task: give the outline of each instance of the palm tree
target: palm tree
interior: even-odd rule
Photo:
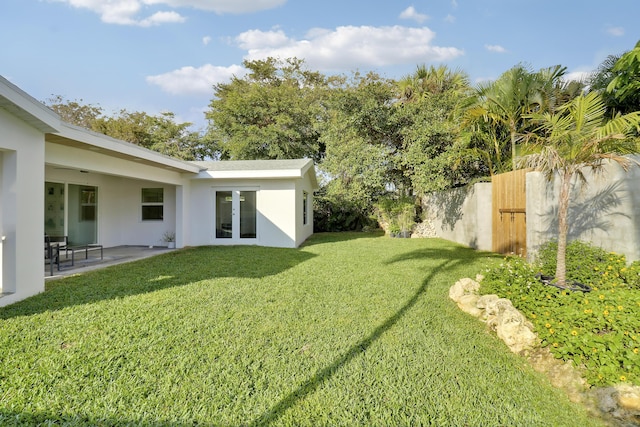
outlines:
[[[635,111],[640,109],[640,40],[632,50],[625,53],[617,60],[611,70],[612,78],[606,89],[607,94],[613,96],[616,102],[618,110],[624,112]]]
[[[539,125],[537,132],[528,134],[526,149],[531,152],[522,157],[521,166],[531,167],[544,173],[549,181],[558,175],[560,179],[560,192],[558,202],[558,238],[556,279],[558,287],[566,287],[566,250],[568,230],[567,218],[572,184],[575,179],[586,185],[586,179],[582,170],[589,168],[596,172],[602,171],[602,166],[612,161],[618,164],[626,171],[635,162],[624,155],[638,152],[638,141],[632,138],[632,132],[640,126],[640,111],[617,116],[607,122],[607,109],[604,101],[599,94],[592,92],[577,97],[561,106],[554,112],[538,113],[526,116]]]
[[[566,71],[564,67],[556,66],[533,72],[523,65],[517,65],[501,75],[497,80],[487,84],[482,84],[477,87],[474,101],[467,111],[467,123],[481,123],[480,128],[484,124],[488,124],[497,128],[504,127],[509,137],[508,141],[491,140],[492,147],[499,159],[504,144],[510,145],[511,159],[511,170],[516,170],[516,147],[528,123],[523,119],[524,115],[535,112],[550,111],[556,107],[558,94],[567,92],[562,90],[563,85],[562,78]],[[505,132],[494,131],[489,133],[494,136]]]
[[[414,73],[403,77],[398,81],[399,93],[399,97],[402,102],[413,102],[418,100],[427,94],[440,94],[451,91],[458,93],[465,93],[470,89],[468,75],[464,72],[460,70],[451,70],[445,66],[441,66],[435,67],[422,64],[417,67]]]

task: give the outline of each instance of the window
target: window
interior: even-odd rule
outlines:
[[[308,194],[307,192],[303,192],[303,225],[307,225],[308,221],[308,217],[307,219],[308,213]]]
[[[80,221],[95,221],[96,217],[96,187],[82,187],[80,191]]]
[[[142,188],[142,221],[163,220],[163,198],[164,188]]]

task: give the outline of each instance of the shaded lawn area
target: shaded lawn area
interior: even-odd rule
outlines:
[[[477,320],[459,311],[448,298],[448,288],[460,277],[472,277],[495,258],[439,239],[389,239],[376,234],[316,234],[300,249],[245,247],[205,247],[182,250],[49,283],[45,293],[0,310],[0,425],[122,425],[159,426],[364,425],[547,426],[600,425],[511,352]]]

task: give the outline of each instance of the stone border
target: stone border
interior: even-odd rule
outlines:
[[[535,370],[548,376],[553,386],[564,390],[571,401],[585,405],[589,411],[619,426],[640,426],[640,387],[624,384],[603,388],[590,388],[582,376],[580,370],[575,368],[570,361],[565,362],[554,357],[546,347],[541,347],[532,323],[514,307],[510,300],[493,295],[478,295],[482,276],[478,275],[475,280],[468,278],[459,279],[449,290],[449,296],[461,310],[481,320],[502,339],[511,351],[526,358]]]

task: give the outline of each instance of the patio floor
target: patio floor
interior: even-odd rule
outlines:
[[[67,260],[63,251],[61,258],[60,270],[57,269],[57,265],[53,265],[53,276],[50,275],[50,268],[49,264],[45,262],[44,269],[45,280],[52,280],[93,270],[104,268],[108,266],[129,262],[161,254],[175,250],[164,247],[130,246],[119,246],[103,249],[103,259],[100,258],[100,248],[94,248],[90,249],[86,260],[84,251],[76,251],[74,258],[74,265],[71,267],[71,254],[68,255],[69,259]]]

